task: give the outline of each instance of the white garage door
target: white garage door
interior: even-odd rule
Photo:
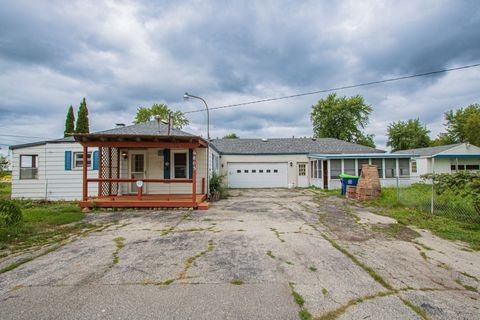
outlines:
[[[288,166],[287,163],[280,163],[228,163],[228,184],[230,188],[264,188],[283,187],[287,187],[287,170]]]

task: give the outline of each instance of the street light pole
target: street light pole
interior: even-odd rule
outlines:
[[[204,99],[198,96],[192,95],[187,92],[184,95],[184,100],[188,100],[189,98],[193,98],[201,100],[205,105],[207,113],[207,137],[208,141],[210,140],[209,125],[209,110],[208,105]]]
[[[185,92],[184,97],[183,95],[184,100],[188,100],[191,98],[193,98],[201,100],[205,105],[207,113],[207,143],[208,141],[207,148],[206,163],[207,169],[207,175],[206,179],[207,187],[207,196],[208,198],[210,192],[209,179],[209,174],[210,176],[209,169],[209,145],[210,141],[209,124],[209,110],[208,105],[204,99],[198,96],[192,95],[187,92]]]

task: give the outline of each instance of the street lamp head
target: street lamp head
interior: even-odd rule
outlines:
[[[183,98],[185,101],[189,100],[190,96],[188,93],[189,92],[185,92],[184,96],[183,94]]]

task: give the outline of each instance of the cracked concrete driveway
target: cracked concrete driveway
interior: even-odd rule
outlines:
[[[465,248],[463,244],[440,239],[423,230],[415,230],[405,227],[393,237],[381,230],[395,224],[394,220],[376,215],[372,211],[333,197],[326,197],[309,190],[270,189],[266,190],[231,190],[232,198],[214,203],[208,211],[145,211],[105,212],[90,215],[88,219],[105,226],[75,238],[28,262],[0,275],[0,319],[299,319],[317,318],[332,319],[480,319],[479,281],[480,275],[480,254]],[[22,255],[0,259],[0,268],[12,263]]]

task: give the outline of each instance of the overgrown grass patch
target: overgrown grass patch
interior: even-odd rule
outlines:
[[[15,200],[22,210],[23,219],[21,224],[10,226],[0,226],[0,250],[8,248],[14,250],[28,247],[36,245],[41,245],[63,239],[72,233],[82,229],[93,227],[80,221],[85,218],[85,214],[81,212],[76,202],[59,202],[35,201]],[[0,187],[4,188],[4,184],[0,184]]]
[[[376,212],[378,214],[388,216],[396,219],[400,224],[407,225],[413,225],[419,228],[429,230],[437,236],[450,240],[458,240],[468,243],[473,250],[480,250],[480,223],[463,221],[449,216],[433,214],[418,208],[407,207],[397,201],[396,192],[395,188],[384,188],[380,197],[371,201],[365,202],[365,204],[384,208]],[[402,192],[408,192],[402,189]]]
[[[11,183],[2,183],[4,182],[0,183],[0,199],[10,199],[11,195]]]

